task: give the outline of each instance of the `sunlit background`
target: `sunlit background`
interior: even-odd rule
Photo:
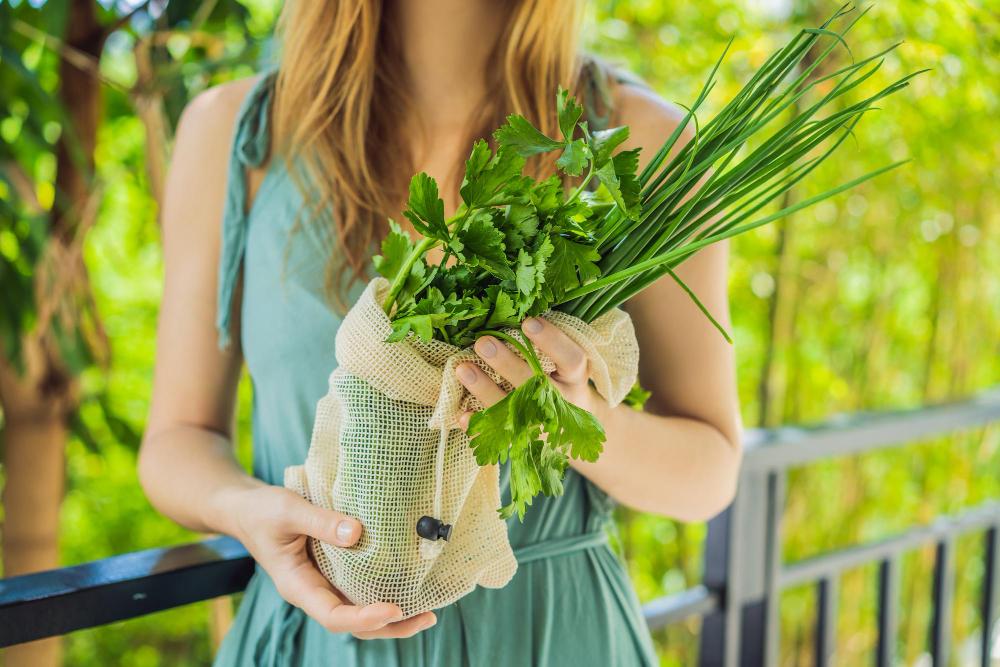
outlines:
[[[65,466],[65,491],[59,511],[58,563],[65,565],[197,538],[156,514],[144,498],[135,475],[136,449],[148,409],[162,268],[156,206],[175,122],[186,101],[209,85],[253,74],[273,59],[271,34],[279,3],[266,0],[175,0],[142,4],[95,2],[92,17],[80,9],[84,0],[0,1],[0,385],[18,358],[31,360],[31,333],[44,323],[62,362],[69,430],[50,433],[58,466],[32,471],[58,502]],[[817,422],[842,413],[912,407],[973,395],[1000,382],[1000,6],[991,0],[882,0],[851,34],[854,55],[864,57],[905,39],[871,81],[872,90],[918,68],[934,68],[860,124],[841,151],[790,194],[797,201],[896,160],[913,157],[911,164],[795,216],[736,239],[730,285],[743,415],[748,426]],[[788,561],[882,536],[1000,495],[1000,429],[991,428],[807,467],[789,477],[784,550]],[[705,116],[730,98],[762,62],[800,27],[823,22],[841,3],[813,0],[594,0],[584,34],[588,48],[636,72],[668,100],[690,103],[728,41],[734,39]],[[227,614],[216,601],[68,635],[63,644],[65,665],[207,665]],[[65,255],[41,252],[61,201],[55,181],[58,140],[65,122],[81,110],[63,108],[57,102],[59,50],[101,78],[90,208],[66,229]],[[642,601],[700,583],[705,527],[621,510],[619,543]],[[838,664],[874,661],[876,595],[874,566],[846,574],[840,585]],[[927,664],[933,546],[905,556],[898,650],[903,665]],[[978,608],[983,569],[980,533],[958,542],[952,661],[958,666],[975,662],[982,630]],[[781,603],[781,665],[812,664],[813,588],[786,592]],[[697,620],[656,634],[663,665],[696,663]],[[117,28],[94,54],[66,45],[83,20]],[[249,381],[240,389],[241,459],[249,462]],[[0,483],[10,479],[14,459],[7,450]],[[83,172],[89,146],[76,146]],[[15,418],[6,399],[4,428]]]

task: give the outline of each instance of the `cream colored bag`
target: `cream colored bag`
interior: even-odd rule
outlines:
[[[286,468],[284,484],[316,505],[358,518],[365,528],[357,545],[347,549],[311,539],[311,549],[322,573],[355,604],[389,602],[399,605],[406,617],[450,604],[479,586],[503,588],[518,566],[508,541],[506,523],[497,516],[501,505],[498,466],[478,466],[467,438],[455,420],[465,411],[482,407],[455,378],[454,365],[473,360],[506,389],[512,389],[470,349],[463,350],[437,340],[424,344],[412,336],[402,342],[384,343],[392,328],[380,305],[389,291],[388,280],[375,278],[345,318],[336,336],[337,369],[329,377],[330,394],[319,400],[310,450],[305,465]],[[588,355],[590,375],[599,393],[613,405],[619,403],[637,379],[638,349],[631,320],[623,311],[613,310],[589,325],[576,318],[552,310],[544,316],[581,345]],[[433,541],[418,536],[415,524],[426,515],[453,526],[450,538]],[[547,357],[540,356],[546,372],[555,368]]]

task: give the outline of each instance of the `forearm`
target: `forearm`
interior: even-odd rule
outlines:
[[[232,442],[228,437],[201,427],[178,425],[148,434],[140,452],[139,463],[139,475],[141,484],[153,506],[163,514],[189,529],[208,532],[217,532],[234,535],[239,531],[225,505],[234,494],[263,486],[265,483],[247,474],[236,460]]]
[[[608,439],[597,462],[572,461],[573,467],[621,503],[638,510],[670,516],[685,521],[706,520],[726,507],[734,496],[741,457],[739,443],[730,441],[718,429],[704,421],[682,417],[657,415],[638,411],[623,405],[610,409],[605,405],[594,410],[605,426]]]

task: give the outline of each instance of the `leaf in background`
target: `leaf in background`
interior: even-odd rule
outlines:
[[[643,410],[645,403],[651,397],[651,392],[644,390],[637,381],[623,399],[622,403],[637,410]]]

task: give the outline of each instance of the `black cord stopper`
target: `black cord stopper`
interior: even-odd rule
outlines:
[[[430,516],[425,515],[420,518],[416,525],[416,532],[421,537],[432,541],[436,541],[440,539],[449,540],[452,530],[452,526]]]

